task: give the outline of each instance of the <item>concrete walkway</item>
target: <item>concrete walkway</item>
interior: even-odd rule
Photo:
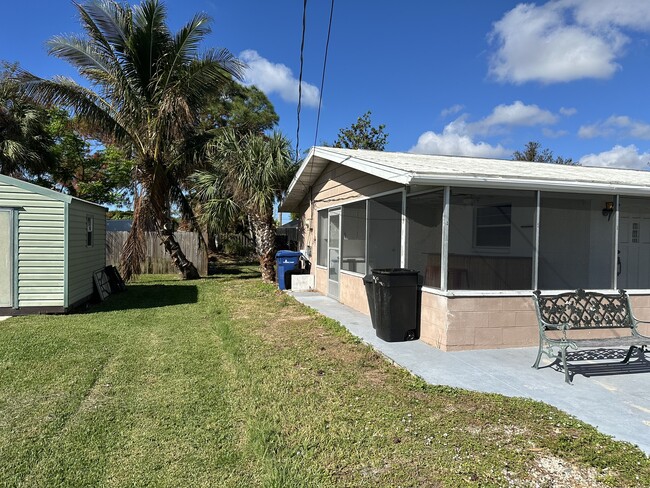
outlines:
[[[646,454],[650,455],[650,361],[632,361],[627,365],[610,364],[606,367],[599,366],[599,362],[592,359],[581,361],[581,367],[571,368],[575,373],[572,386],[564,382],[564,373],[550,366],[551,360],[546,360],[544,369],[536,370],[531,368],[538,348],[527,348],[450,352],[444,352],[420,341],[389,343],[377,338],[369,317],[332,299],[313,292],[287,292],[302,303],[339,322],[352,333],[387,357],[431,384],[452,386],[477,391],[534,399],[550,404],[596,427],[604,433],[639,446]],[[606,351],[614,359],[624,357],[616,351]],[[581,373],[592,374],[588,378]]]

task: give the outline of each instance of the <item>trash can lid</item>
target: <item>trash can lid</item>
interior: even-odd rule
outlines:
[[[299,257],[303,254],[302,253],[298,251],[282,250],[277,252],[275,256],[276,258],[285,257]]]
[[[402,268],[386,268],[384,269],[372,269],[372,274],[385,275],[409,275],[418,274],[420,271],[410,269]]]

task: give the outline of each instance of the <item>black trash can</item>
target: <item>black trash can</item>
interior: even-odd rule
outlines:
[[[375,286],[372,273],[369,273],[364,276],[363,280],[366,292],[369,308],[372,326],[376,329],[378,299],[377,296],[379,286]]]
[[[375,320],[373,320],[377,337],[388,342],[414,340],[419,338],[420,304],[420,289],[421,281],[418,271],[401,268],[392,268],[388,269],[372,269],[372,278],[374,290],[373,295],[375,299]]]

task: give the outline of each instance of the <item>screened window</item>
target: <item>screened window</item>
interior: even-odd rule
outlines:
[[[442,219],[443,205],[443,192],[441,188],[432,192],[407,197],[406,206],[407,228],[407,267],[419,271],[424,280],[424,286],[440,288],[441,262]]]
[[[359,273],[366,273],[366,201],[362,201],[342,206],[342,238],[341,242],[342,250],[341,269]]]
[[[318,212],[317,237],[317,264],[321,266],[327,266],[328,240],[328,210],[323,210]]]
[[[368,233],[367,238],[368,246],[368,265],[370,269],[383,268],[400,268],[401,237],[402,192],[368,200]]]
[[[448,265],[447,283],[450,290],[531,290],[534,252],[534,238],[536,199],[534,191],[524,191],[466,188],[452,188],[450,198]]]
[[[482,207],[476,208],[475,231],[475,245],[478,247],[490,247],[509,248],[511,244],[511,235],[512,207],[509,203],[505,205],[499,205]]]
[[[588,195],[542,192],[541,197],[540,222],[539,271],[538,288],[553,290],[583,288],[592,289],[609,289],[613,287],[612,266],[615,225],[615,219],[602,214],[607,202],[613,202],[615,197],[604,195]]]

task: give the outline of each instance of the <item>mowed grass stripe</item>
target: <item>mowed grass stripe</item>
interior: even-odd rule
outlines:
[[[336,323],[314,313],[271,286],[260,283],[252,268],[232,266],[219,276],[195,282],[181,282],[172,277],[148,277],[83,315],[14,318],[0,325],[0,486],[431,486],[536,486],[570,476],[572,486],[650,486],[650,467],[647,457],[629,444],[615,442],[586,425],[544,404],[429,385],[388,363],[372,349],[360,343]]]

